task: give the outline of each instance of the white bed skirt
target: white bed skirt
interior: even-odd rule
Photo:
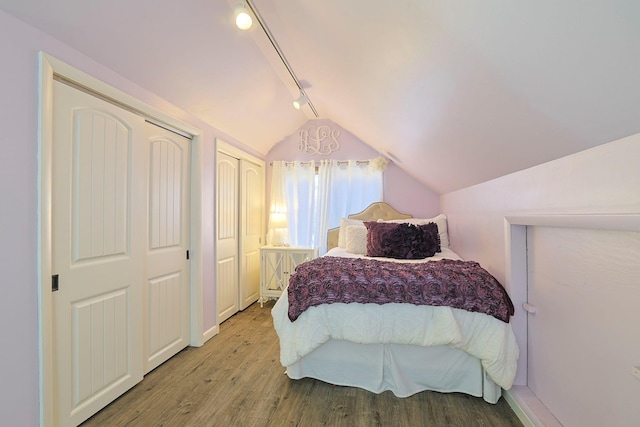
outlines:
[[[311,377],[335,385],[359,387],[375,393],[379,393],[389,390],[399,397],[407,397],[419,392],[427,390],[442,392],[459,392],[482,398],[489,403],[495,404],[501,396],[501,388],[492,381],[484,372],[480,360],[461,350],[442,345],[426,347],[400,344],[359,344],[347,341],[331,339],[295,363],[286,367],[288,376],[293,379]]]

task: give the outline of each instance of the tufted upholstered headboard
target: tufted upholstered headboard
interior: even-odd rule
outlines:
[[[348,215],[348,218],[353,219],[357,219],[365,221],[376,221],[380,219],[382,220],[401,219],[413,218],[413,216],[408,214],[404,214],[398,211],[386,202],[375,202],[370,205],[361,212]],[[338,246],[339,228],[341,227],[338,227],[327,230],[327,250],[331,249]]]

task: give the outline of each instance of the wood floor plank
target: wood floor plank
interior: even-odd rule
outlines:
[[[406,398],[397,398],[390,392],[375,394],[358,388],[335,386],[311,379],[292,380],[288,378],[279,362],[279,343],[274,330],[270,311],[274,302],[268,302],[262,309],[257,303],[220,324],[220,333],[200,348],[187,348],[145,376],[143,381],[84,423],[83,426],[162,426],[166,427],[237,426],[249,427],[290,426],[302,427],[333,426],[454,427],[513,427],[522,425],[503,398],[495,405],[488,404],[481,399],[457,393],[422,392]]]

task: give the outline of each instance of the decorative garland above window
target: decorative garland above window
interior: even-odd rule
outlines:
[[[372,160],[372,165],[375,170],[377,170],[381,171],[385,170],[389,162],[388,159],[382,156],[380,156]]]
[[[332,129],[327,125],[320,126],[311,126],[307,129],[300,130],[300,141],[299,150],[312,154],[327,156],[333,152],[339,150],[340,146],[338,139],[341,133],[338,129]]]

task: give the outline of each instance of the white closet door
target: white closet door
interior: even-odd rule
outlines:
[[[217,293],[218,323],[221,323],[239,310],[239,283],[238,270],[239,266],[238,253],[239,242],[238,229],[239,212],[238,208],[239,182],[239,160],[224,153],[218,151],[217,156]]]
[[[639,381],[631,375],[632,366],[640,360],[640,335],[636,327],[640,324],[638,305],[640,298],[640,233],[633,231],[621,231],[556,227],[529,226],[527,230],[528,272],[528,301],[537,307],[536,313],[528,316],[528,386],[563,426],[598,426],[635,427],[640,425]],[[607,307],[607,315],[602,315],[602,307]]]
[[[241,259],[240,270],[240,310],[243,310],[259,299],[260,285],[260,250],[264,217],[263,171],[261,166],[246,160],[240,160],[241,185],[241,225],[240,230],[241,238],[240,255]]]
[[[143,295],[144,299],[145,337],[144,349],[145,373],[150,371],[177,353],[188,345],[189,321],[189,268],[186,254],[189,247],[189,158],[190,140],[148,122],[146,129],[148,168],[148,175],[147,266],[147,278]]]
[[[54,378],[56,425],[78,425],[142,379],[142,294],[144,271],[144,205],[145,201],[144,148],[145,121],[138,116],[59,82],[54,82],[52,211],[53,239],[52,249],[53,271],[59,278],[59,290],[53,293]]]

